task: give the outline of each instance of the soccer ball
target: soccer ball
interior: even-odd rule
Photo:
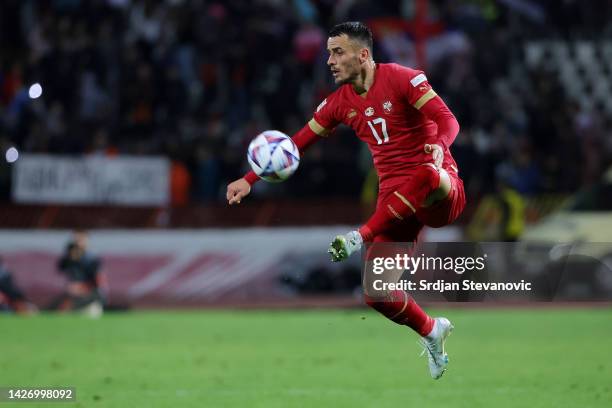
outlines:
[[[249,144],[247,158],[252,170],[262,179],[269,182],[280,182],[285,180],[291,176],[296,170],[299,164],[300,156],[298,148],[290,137],[280,131],[272,130],[267,130],[255,137]]]

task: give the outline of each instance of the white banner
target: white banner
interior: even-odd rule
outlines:
[[[23,154],[15,164],[13,174],[12,197],[15,202],[26,203],[108,204],[131,205],[163,205],[169,202],[169,161],[164,157],[144,157],[122,156],[114,158],[98,157],[73,157],[38,154]]]
[[[262,228],[219,230],[141,231],[100,230],[90,232],[89,251],[102,259],[102,269],[108,277],[111,302],[134,304],[145,303],[159,306],[188,302],[218,302],[225,299],[240,301],[256,299],[270,300],[286,297],[279,288],[278,275],[286,270],[305,269],[321,266],[331,269],[347,268],[347,263],[332,263],[327,252],[328,244],[334,236],[351,228],[347,226],[330,227],[266,229]],[[36,231],[0,230],[0,256],[26,294],[42,306],[61,291],[65,279],[57,271],[57,262],[71,238],[69,231]],[[349,263],[360,269],[360,256],[354,256]]]

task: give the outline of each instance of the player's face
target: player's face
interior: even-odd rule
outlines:
[[[351,40],[346,34],[328,38],[327,47],[329,54],[327,62],[333,76],[336,84],[340,84],[351,83],[359,77],[361,69],[362,62],[360,58],[362,46],[361,48],[357,42]]]
[[[75,232],[73,236],[74,241],[78,246],[84,250],[87,248],[88,244],[88,237],[87,233],[83,232]]]

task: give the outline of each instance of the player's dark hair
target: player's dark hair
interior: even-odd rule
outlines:
[[[350,39],[359,41],[361,43],[371,51],[372,51],[373,47],[373,37],[370,28],[361,22],[355,21],[346,22],[335,25],[329,32],[329,37],[336,37],[341,35],[346,34]]]

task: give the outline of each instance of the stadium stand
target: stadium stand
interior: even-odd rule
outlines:
[[[16,146],[20,151],[76,155],[164,155],[173,162],[173,204],[222,202],[225,183],[242,173],[246,164],[244,153],[247,142],[262,129],[278,128],[290,133],[299,128],[332,85],[324,63],[325,30],[338,19],[364,19],[385,34],[377,37],[376,60],[420,64],[409,39],[425,41],[429,79],[458,116],[463,129],[453,149],[472,198],[491,192],[498,172],[510,173],[515,188],[522,194],[567,193],[594,181],[610,163],[612,107],[609,97],[612,66],[612,42],[592,40],[594,33],[611,32],[601,13],[587,12],[575,2],[455,1],[431,1],[427,25],[416,19],[411,2],[315,1],[284,2],[231,0],[226,2],[84,1],[8,1],[3,7],[0,41],[0,147]],[[289,194],[298,199],[335,196],[359,198],[370,167],[368,157],[347,129],[338,129],[336,137],[310,151],[294,181],[273,189],[258,186],[256,197],[272,197]],[[4,201],[10,200],[11,166],[3,162],[0,171],[0,192]],[[36,82],[42,84],[42,96],[34,101],[27,98],[28,87]],[[609,3],[596,1],[601,10],[609,10]],[[582,161],[586,166],[565,166]]]

